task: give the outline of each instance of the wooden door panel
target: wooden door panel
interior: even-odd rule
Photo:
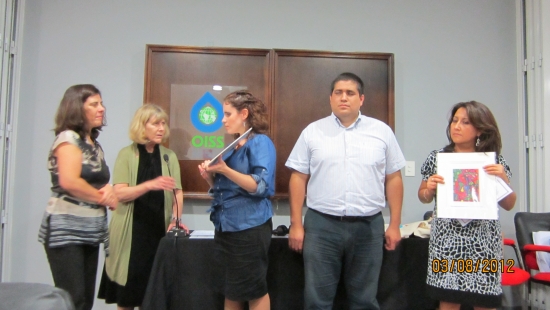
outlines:
[[[273,133],[277,154],[276,197],[285,198],[288,194],[288,183],[291,171],[284,165],[295,143],[303,129],[312,122],[330,115],[331,111],[329,100],[331,92],[331,83],[340,73],[347,72],[355,73],[363,80],[365,99],[360,113],[386,122],[393,128],[394,117],[393,110],[393,55],[377,53],[336,53],[312,51],[282,50],[276,49],[274,55],[273,120]]]
[[[271,84],[269,71],[270,61],[270,50],[252,49],[204,48],[147,45],[147,54],[144,102],[158,104],[170,114],[172,89],[173,85],[237,85],[244,86],[264,102],[270,110],[271,104],[270,88]],[[200,176],[197,167],[203,160],[195,160],[179,159],[182,179],[182,186],[186,197],[207,198],[208,185]],[[187,134],[192,125],[188,122],[181,128],[172,129],[172,134],[165,146],[170,147],[170,141],[177,139],[192,140],[192,135]],[[190,145],[192,141],[185,141]]]

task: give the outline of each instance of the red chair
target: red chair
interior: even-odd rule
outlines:
[[[516,260],[519,267],[515,266],[511,267],[509,271],[507,267],[502,273],[501,284],[504,286],[513,286],[522,284],[529,280],[531,276],[529,272],[526,271],[524,267],[522,262],[522,258],[518,249],[513,239],[506,239],[506,237],[503,241],[504,246],[510,246],[513,248],[516,255]]]
[[[550,246],[529,244],[525,245],[523,249],[526,262],[526,265],[529,270],[540,270],[537,262],[536,255],[537,252],[543,252],[550,253]],[[531,277],[532,281],[546,285],[550,285],[550,272],[538,272]]]
[[[533,282],[548,286],[550,283],[550,272],[540,272],[536,257],[536,252],[546,252],[550,253],[550,246],[536,245],[533,244],[533,240],[532,233],[539,231],[550,231],[550,213],[541,213],[517,212],[514,217],[514,221],[516,230],[516,236],[523,260],[525,264],[526,270],[528,273],[539,271],[530,277],[528,288],[529,294],[531,294],[531,283]]]

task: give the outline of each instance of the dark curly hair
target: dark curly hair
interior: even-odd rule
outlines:
[[[87,128],[87,122],[84,110],[84,104],[90,96],[101,95],[100,91],[93,85],[89,84],[80,84],[69,87],[66,91],[57,110],[55,118],[55,126],[54,131],[56,135],[65,130],[73,130],[84,140],[89,131],[91,139],[95,141],[102,127],[106,125],[106,115],[104,114],[103,122],[102,126],[91,128]]]
[[[463,108],[467,111],[468,118],[471,123],[481,134],[478,136],[479,140],[479,145],[475,146],[475,152],[496,152],[497,156],[500,154],[502,146],[501,137],[496,120],[488,107],[481,103],[476,101],[470,101],[468,102],[461,102],[454,105],[450,115],[446,132],[449,143],[444,149],[445,152],[453,152],[455,145],[451,138],[450,130],[453,119],[458,109]]]
[[[248,111],[248,116],[247,121],[252,128],[253,133],[268,134],[269,124],[267,112],[267,108],[263,102],[259,99],[252,95],[249,91],[245,90],[239,90],[241,91],[236,91],[229,94],[224,98],[224,103],[227,103],[234,107],[239,112],[246,108]],[[235,134],[235,138],[239,136],[239,134]]]

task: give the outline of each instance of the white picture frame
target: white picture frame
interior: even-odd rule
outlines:
[[[437,189],[437,217],[444,218],[467,219],[477,219],[498,220],[497,184],[496,177],[488,174],[483,169],[484,166],[495,163],[496,155],[494,152],[476,152],[472,153],[437,153],[437,174],[444,178],[445,184],[438,184]]]

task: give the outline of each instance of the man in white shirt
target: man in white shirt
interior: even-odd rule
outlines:
[[[304,254],[305,282],[305,309],[331,309],[341,273],[343,277],[350,309],[379,309],[376,297],[384,243],[387,250],[394,250],[401,237],[399,229],[403,196],[403,187],[400,169],[404,168],[405,160],[391,128],[381,121],[361,115],[360,110],[364,100],[363,83],[357,75],[348,72],[340,74],[333,82],[330,100],[332,115],[309,124],[302,132],[285,165],[292,169],[289,186],[291,214],[291,225],[289,235],[289,248]],[[384,233],[384,222],[381,212],[387,201],[391,217],[388,229]],[[302,225],[302,209],[307,185],[307,212]]]

